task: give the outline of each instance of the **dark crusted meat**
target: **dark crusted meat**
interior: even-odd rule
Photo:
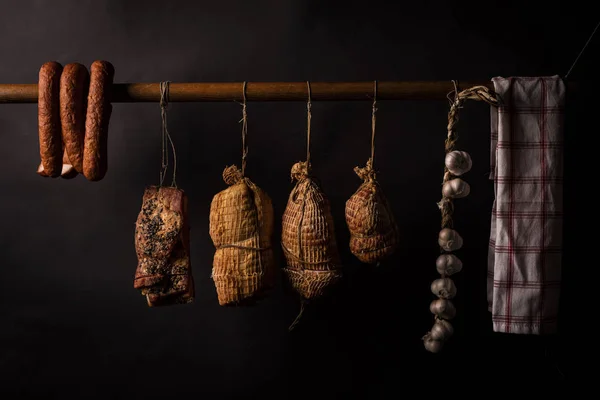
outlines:
[[[176,188],[151,186],[145,189],[142,205],[136,224],[135,242],[138,264],[135,275],[134,287],[147,297],[150,306],[186,303],[191,302],[194,297],[194,285],[191,269],[189,250],[189,227],[187,223],[187,198],[183,191]]]

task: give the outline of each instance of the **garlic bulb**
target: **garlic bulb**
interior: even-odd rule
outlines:
[[[432,353],[437,353],[441,350],[443,346],[443,342],[441,341],[432,339],[431,334],[429,331],[422,339],[424,342],[424,346],[426,350]]]
[[[432,293],[443,299],[452,299],[456,294],[457,290],[455,285],[451,278],[441,278],[433,281],[431,285],[431,289]]]
[[[470,156],[467,152],[463,151],[456,151],[456,150],[446,154],[445,160],[445,164],[449,171],[455,176],[459,176],[467,172],[471,169],[472,165],[472,161]]]
[[[438,243],[440,247],[446,251],[452,251],[460,249],[462,247],[463,241],[462,237],[455,230],[447,228],[443,228],[439,233]]]
[[[462,262],[459,258],[452,254],[442,254],[437,258],[436,263],[436,268],[438,273],[448,276],[452,275],[461,271],[463,266]]]
[[[448,181],[443,184],[442,193],[444,197],[451,198],[462,198],[467,196],[470,192],[470,185],[463,180],[459,178],[455,178]]]
[[[442,320],[437,320],[430,331],[430,335],[431,339],[440,341],[444,341],[450,338],[454,331],[452,325],[448,321]]]
[[[430,305],[430,309],[431,313],[442,319],[449,320],[454,318],[456,314],[456,308],[450,300],[444,299],[437,299],[432,301]]]

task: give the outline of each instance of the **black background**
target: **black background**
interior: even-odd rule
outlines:
[[[486,395],[502,390],[555,388],[580,377],[597,336],[591,328],[595,306],[583,302],[583,294],[596,291],[587,254],[593,255],[593,233],[578,234],[577,221],[591,229],[596,199],[583,177],[595,168],[594,149],[588,142],[597,132],[591,92],[600,36],[594,39],[568,79],[580,82],[580,90],[570,100],[566,137],[565,246],[559,335],[550,338],[493,333],[485,298],[487,247],[493,190],[489,172],[489,106],[471,101],[461,113],[458,147],[471,153],[475,165],[467,177],[473,193],[456,204],[455,225],[466,241],[459,255],[466,266],[457,277],[455,335],[438,356],[425,352],[420,338],[431,326],[429,283],[435,278],[440,195],[448,105],[446,101],[380,101],[375,162],[401,229],[402,244],[394,257],[377,269],[360,265],[349,252],[343,205],[360,183],[351,168],[364,164],[370,153],[370,102],[313,102],[312,149],[313,170],[331,200],[346,276],[333,295],[308,309],[295,332],[286,331],[298,312],[299,302],[281,281],[270,298],[253,308],[219,308],[210,274],[214,248],[208,234],[208,213],[212,196],[226,187],[220,176],[224,166],[240,162],[240,106],[235,103],[173,103],[169,109],[169,127],[178,152],[178,185],[189,194],[192,232],[192,261],[197,296],[192,305],[152,309],[131,285],[136,263],[132,234],[145,185],[157,183],[160,159],[160,113],[158,104],[115,104],[110,126],[108,175],[101,181],[43,179],[34,172],[39,162],[36,105],[0,105],[0,210],[0,393],[11,399],[35,394],[41,398],[175,398],[184,394],[206,398],[292,398],[300,396],[380,399],[415,392],[417,396]],[[295,1],[23,1],[3,1],[0,13],[0,83],[35,83],[40,64],[51,60],[89,64],[96,59],[110,60],[116,68],[116,82],[428,80],[469,80],[488,80],[495,76],[565,75],[598,19],[585,3],[515,2],[405,2]],[[249,177],[271,195],[279,222],[292,186],[288,175],[292,164],[305,156],[306,105],[301,102],[284,103],[249,103]],[[277,247],[278,262],[283,267],[283,256]]]

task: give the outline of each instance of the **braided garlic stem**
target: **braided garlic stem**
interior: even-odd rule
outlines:
[[[494,93],[484,86],[477,86],[458,92],[457,83],[453,81],[455,88],[454,92],[455,96],[451,103],[450,110],[448,114],[447,137],[445,141],[445,166],[442,185],[442,199],[437,203],[441,213],[441,228],[438,238],[441,254],[436,261],[436,268],[441,277],[431,284],[431,292],[439,298],[430,303],[430,309],[435,321],[433,327],[422,338],[426,350],[433,353],[438,353],[442,349],[444,344],[452,335],[454,330],[449,321],[455,317],[456,309],[451,299],[455,297],[457,290],[453,281],[449,276],[462,270],[462,263],[458,257],[451,253],[462,248],[463,240],[459,233],[453,229],[453,221],[452,217],[454,210],[453,200],[465,197],[470,193],[470,185],[459,177],[468,172],[472,166],[472,160],[467,152],[455,150],[455,145],[458,139],[456,128],[459,118],[459,111],[463,106],[464,102],[468,99],[482,101],[496,107],[498,103]]]

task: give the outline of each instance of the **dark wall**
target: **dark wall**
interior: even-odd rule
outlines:
[[[592,150],[571,138],[592,135],[583,128],[590,107],[573,99],[567,141],[567,164],[564,284],[558,338],[493,334],[485,297],[486,257],[493,189],[489,178],[489,106],[471,101],[461,113],[459,147],[471,153],[475,165],[467,177],[473,193],[456,204],[455,225],[466,241],[460,255],[466,267],[457,277],[455,335],[442,353],[435,356],[424,351],[420,337],[431,327],[429,283],[436,278],[437,232],[448,105],[446,101],[380,101],[378,114],[376,164],[402,232],[402,244],[394,257],[377,269],[360,265],[349,252],[343,205],[361,182],[351,170],[369,157],[371,103],[367,102],[313,102],[312,149],[314,171],[331,200],[346,276],[333,295],[308,309],[296,331],[286,331],[299,309],[298,299],[281,283],[269,298],[254,308],[219,308],[210,274],[214,248],[207,231],[211,197],[226,186],[220,177],[224,166],[240,162],[240,106],[235,103],[175,103],[169,108],[169,127],[178,151],[178,185],[189,194],[192,232],[192,262],[197,295],[192,305],[150,309],[131,283],[136,264],[132,235],[144,187],[159,180],[160,114],[158,104],[115,104],[110,126],[108,175],[101,181],[43,179],[34,172],[39,162],[36,105],[0,105],[0,158],[2,165],[0,204],[0,392],[14,398],[35,394],[42,398],[130,398],[192,394],[206,398],[286,398],[323,395],[377,399],[405,394],[407,387],[434,396],[436,386],[457,394],[480,383],[492,391],[515,385],[552,388],[578,376],[575,358],[587,355],[581,341],[570,341],[588,325],[575,316],[585,278],[579,251],[585,245],[575,237],[575,221],[586,217],[585,207],[576,207],[577,197],[592,194],[574,181],[573,165],[579,161],[578,172],[593,169]],[[39,66],[48,60],[89,64],[96,59],[110,60],[116,68],[115,82],[422,80],[487,80],[495,76],[564,75],[597,22],[593,13],[572,2],[562,4],[492,1],[478,3],[421,1],[391,8],[375,2],[323,1],[24,1],[4,3],[0,18],[0,83],[36,83]],[[306,106],[301,103],[249,103],[249,176],[272,196],[279,222],[292,186],[288,175],[292,164],[305,156]],[[584,83],[598,65],[591,62],[600,40],[598,36],[569,77]],[[278,263],[283,266],[283,256],[277,247]]]

